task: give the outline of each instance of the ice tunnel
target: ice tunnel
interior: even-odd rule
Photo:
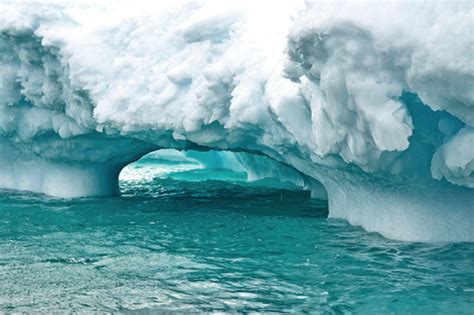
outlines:
[[[161,149],[147,154],[140,158],[139,163],[132,163],[123,168],[119,176],[119,181],[136,182],[150,181],[156,178],[176,178],[188,181],[196,181],[217,180],[238,183],[253,183],[252,187],[265,187],[277,189],[307,191],[311,197],[322,201],[327,201],[327,194],[323,186],[318,182],[288,166],[261,155],[242,152],[216,151],[217,150],[199,151],[193,150],[181,151],[173,149]]]
[[[354,3],[337,3],[337,11],[331,2],[315,4],[296,1],[274,5],[271,16],[263,7],[245,2],[239,6],[193,1],[187,5],[170,3],[143,9],[58,4],[33,7],[23,4],[0,3],[0,187],[38,192],[61,197],[111,195],[119,193],[118,176],[124,167],[148,153],[160,149],[231,152],[241,154],[240,165],[256,178],[271,173],[312,191],[314,198],[328,197],[330,217],[347,219],[351,223],[393,239],[416,241],[474,241],[474,76],[471,2],[440,3],[427,10],[425,2],[376,4],[363,11]],[[432,20],[443,21],[434,26]],[[414,20],[417,28],[409,27]]]

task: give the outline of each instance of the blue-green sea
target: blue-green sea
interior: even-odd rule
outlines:
[[[394,241],[349,225],[343,220],[327,219],[327,202],[310,199],[309,193],[285,183],[270,180],[248,183],[245,174],[222,169],[205,169],[189,162],[144,159],[127,167],[122,173],[120,183],[122,195],[118,197],[59,199],[37,194],[8,191],[0,191],[0,313],[120,313],[265,312],[280,312],[338,314],[474,314],[474,244],[425,244]]]

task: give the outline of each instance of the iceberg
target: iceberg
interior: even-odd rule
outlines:
[[[275,176],[311,190],[314,197],[329,199],[329,217],[346,219],[351,223],[393,239],[416,241],[474,241],[474,76],[473,1],[414,2],[300,1],[263,2],[175,1],[171,3],[103,2],[98,6],[87,0],[76,4],[60,2],[0,2],[0,187],[38,192],[60,197],[74,197],[119,194],[118,176],[122,168],[150,152],[160,149],[218,151],[219,162],[245,169],[252,179]],[[231,161],[226,151],[237,152],[237,161]]]

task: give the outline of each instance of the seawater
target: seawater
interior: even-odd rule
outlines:
[[[127,167],[121,174],[122,197],[58,199],[36,194],[7,191],[0,192],[0,312],[121,312],[125,313],[190,312],[301,312],[339,314],[353,313],[374,314],[472,314],[474,310],[474,244],[429,244],[397,242],[349,225],[343,220],[327,219],[327,203],[310,199],[308,193],[286,184],[270,180],[248,184],[245,174],[219,169],[208,170],[190,162],[144,159]]]

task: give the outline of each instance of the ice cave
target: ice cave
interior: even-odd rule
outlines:
[[[447,241],[474,241],[474,64],[472,38],[472,2],[439,2],[426,11],[424,2],[373,3],[368,14],[353,3],[341,3],[336,12],[329,3],[316,7],[298,1],[272,5],[272,14],[266,14],[267,7],[244,2],[238,7],[213,1],[183,4],[178,1],[148,8],[86,6],[18,6],[0,3],[0,187],[41,193],[64,198],[119,194],[118,177],[122,168],[158,148],[202,152],[217,150],[222,163],[231,163],[225,152],[234,152],[239,158],[238,165],[254,178],[273,176],[310,190],[313,198],[328,199],[330,217],[347,219],[350,223],[393,239],[428,242]]]

